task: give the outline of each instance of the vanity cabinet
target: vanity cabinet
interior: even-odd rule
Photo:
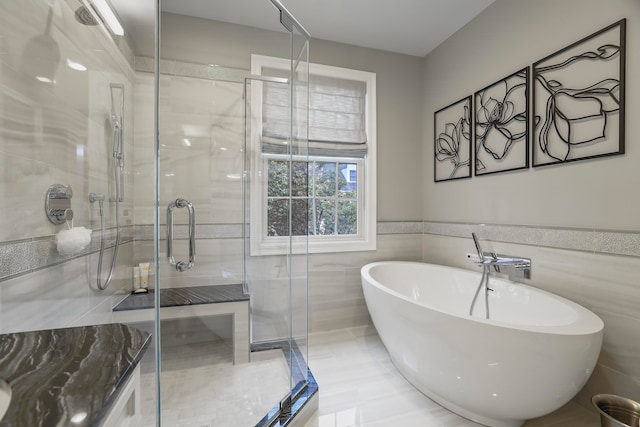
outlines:
[[[142,416],[141,412],[140,381],[140,366],[138,365],[122,389],[117,399],[113,404],[112,407],[101,426],[104,427],[136,427],[141,425]]]

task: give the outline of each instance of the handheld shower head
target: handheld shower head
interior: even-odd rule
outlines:
[[[473,232],[472,231],[472,236],[477,252],[480,261],[484,261],[484,253],[481,247],[478,239],[475,233]]]
[[[121,129],[121,122],[117,115],[113,112],[111,114],[111,120],[114,127],[117,130]]]
[[[111,102],[110,116],[112,127],[112,135],[113,141],[112,150],[114,179],[116,188],[116,194],[114,199],[120,202],[123,201],[124,185],[124,137],[123,132],[124,124],[123,122],[124,118],[125,100],[124,85],[119,83],[109,83]]]
[[[122,124],[118,117],[114,113],[113,112],[111,116],[113,128],[113,150],[112,155],[116,163],[118,168],[123,169],[124,167],[124,156],[122,136]]]

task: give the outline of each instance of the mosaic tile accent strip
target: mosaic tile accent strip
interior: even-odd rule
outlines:
[[[615,255],[635,256],[640,258],[640,232],[628,231],[613,231],[590,229],[518,226],[514,225],[480,224],[433,222],[424,222],[423,233],[455,237],[470,238],[472,232],[476,233],[480,239],[510,243],[521,244]]]
[[[594,238],[595,252],[609,253],[633,256],[640,256],[640,232],[632,233],[612,231],[594,231]]]
[[[454,237],[470,238],[472,232],[476,232],[479,237],[487,240],[606,254],[640,257],[640,232],[599,230],[488,224],[450,223],[441,222],[399,221],[395,222],[378,222],[377,227],[377,235],[430,234]],[[100,245],[100,232],[94,229],[91,245],[79,254],[65,257],[59,255],[56,250],[55,237],[51,236],[0,243],[0,282],[25,274],[97,252]],[[196,239],[242,239],[242,224],[198,224],[196,228]],[[153,241],[153,225],[123,226],[122,244],[138,241]],[[174,233],[175,239],[188,239],[187,225],[175,225]],[[115,229],[109,229],[107,236],[107,247],[112,247],[115,242]],[[161,226],[160,237],[163,241],[166,237],[166,226]]]
[[[41,269],[45,268],[100,251],[100,231],[93,230],[91,242],[88,247],[78,254],[63,256],[58,253],[56,245],[55,236],[49,236],[18,241],[0,243],[0,257],[3,261],[0,265],[0,282],[6,280]],[[133,239],[133,227],[124,225],[121,229],[121,244],[131,243]],[[112,248],[115,243],[115,229],[108,229],[106,235],[106,248]]]
[[[242,224],[198,224],[196,227],[196,239],[207,239],[242,238]],[[423,234],[423,223],[418,221],[411,222],[381,222],[377,223],[377,235],[402,234]],[[137,241],[148,240],[153,240],[153,225],[136,225],[134,234]],[[174,225],[174,238],[179,240],[188,239],[188,225]],[[166,227],[161,224],[160,235],[161,240],[166,239]],[[249,236],[249,226],[246,230],[246,235]]]
[[[422,234],[423,225],[423,221],[416,221],[410,222],[377,222],[377,235],[396,234]]]
[[[248,70],[222,67],[202,64],[160,59],[160,70],[161,74],[188,77],[244,83],[244,78],[252,75]],[[135,70],[138,71],[151,73],[155,72],[155,62],[153,58],[137,56],[135,58]]]

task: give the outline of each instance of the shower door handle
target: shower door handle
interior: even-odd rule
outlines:
[[[169,204],[167,210],[167,257],[170,264],[175,266],[176,270],[180,272],[183,272],[192,268],[195,264],[195,211],[192,203],[184,199],[179,198]],[[173,212],[175,208],[187,208],[189,217],[188,227],[189,243],[189,255],[188,262],[176,261],[173,255]]]

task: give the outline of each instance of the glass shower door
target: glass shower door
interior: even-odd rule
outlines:
[[[307,386],[308,369],[306,364],[308,333],[308,312],[307,293],[309,201],[308,158],[308,38],[293,27],[290,34],[291,54],[289,60],[269,57],[256,57],[252,63],[252,75],[245,79],[245,151],[246,155],[245,190],[245,258],[247,291],[251,294],[252,319],[252,349],[280,349],[286,359],[289,372],[288,391],[281,403],[287,413],[290,405]]]
[[[243,83],[235,77],[207,78],[175,73],[160,75],[159,189],[159,283],[158,307],[160,322],[160,370],[161,424],[173,426],[188,422],[198,425],[255,426],[289,391],[289,369],[281,350],[273,350],[250,354],[249,331],[249,297],[243,293],[244,282],[242,224],[243,218]]]
[[[306,167],[306,185],[302,194],[291,194],[291,224],[304,222],[306,226],[304,235],[296,235],[295,230],[291,227],[292,245],[290,252],[291,264],[290,284],[291,300],[291,312],[290,359],[292,398],[302,392],[307,385],[308,375],[307,357],[308,339],[308,241],[309,213],[310,205],[308,197],[309,191],[308,167]],[[298,165],[308,165],[308,113],[309,79],[309,42],[308,35],[300,33],[299,29],[294,26],[291,32],[291,78],[289,83],[291,94],[290,100],[291,120],[291,153],[297,153]],[[295,188],[292,175],[291,187]]]
[[[302,254],[292,255],[290,247],[286,254],[275,256],[251,256],[245,252],[245,199],[251,196],[244,190],[243,179],[253,172],[245,160],[249,150],[244,144],[245,71],[225,67],[163,60],[161,48],[159,57],[157,145],[155,250],[157,263],[156,296],[160,401],[158,418],[162,425],[215,425],[239,427],[261,425],[276,416],[280,404],[291,396],[292,389],[306,379],[306,244]],[[301,78],[308,54],[304,53],[302,61],[290,58],[291,46],[283,45],[282,51],[292,62]],[[277,18],[268,0],[256,0],[256,6],[269,9],[265,16]],[[271,330],[267,339],[250,339],[250,326],[254,337]],[[292,143],[305,145],[306,132]],[[245,293],[254,286],[268,292]],[[289,79],[290,93],[295,94],[294,79]],[[296,96],[296,103],[302,108],[305,100]],[[207,25],[220,25],[213,21]]]

